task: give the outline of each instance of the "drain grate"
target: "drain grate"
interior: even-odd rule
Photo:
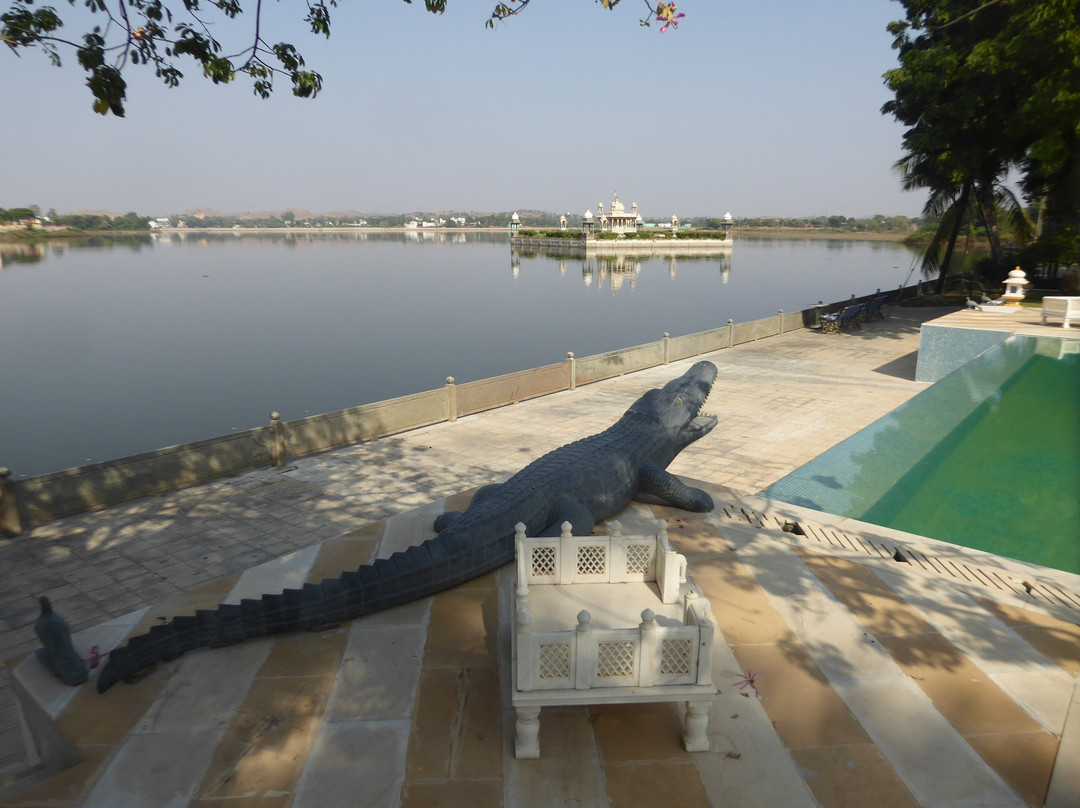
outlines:
[[[1080,595],[1044,581],[1033,581],[1015,577],[999,570],[987,568],[931,554],[892,542],[888,543],[809,522],[793,522],[766,515],[741,505],[730,505],[722,507],[722,512],[727,518],[765,530],[776,530],[797,535],[821,545],[900,563],[908,563],[925,571],[989,589],[1009,592],[1080,612]]]

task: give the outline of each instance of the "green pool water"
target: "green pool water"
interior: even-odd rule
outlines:
[[[948,376],[864,430],[774,484],[764,493],[766,497],[1080,574],[1080,352],[1080,342],[1014,336]]]

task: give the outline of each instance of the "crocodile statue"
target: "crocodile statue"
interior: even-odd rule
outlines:
[[[139,672],[160,660],[169,660],[195,648],[223,646],[262,636],[299,630],[320,630],[350,619],[449,589],[514,560],[515,525],[522,522],[531,536],[558,536],[565,521],[571,523],[574,535],[589,535],[597,522],[614,516],[639,495],[653,495],[674,506],[699,513],[713,509],[709,494],[685,484],[665,469],[683,448],[708,433],[718,423],[715,416],[699,414],[716,378],[716,366],[703,360],[661,388],[649,390],[609,429],[563,446],[537,459],[503,483],[482,487],[464,512],[447,512],[435,519],[436,536],[420,544],[322,582],[200,611],[192,616],[177,616],[113,650],[99,677],[96,689],[103,693],[120,679],[133,680]]]

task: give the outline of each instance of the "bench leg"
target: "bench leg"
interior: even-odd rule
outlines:
[[[703,752],[709,750],[709,741],[707,736],[708,714],[711,701],[693,701],[687,703],[687,710],[683,740],[687,752]]]
[[[518,707],[515,728],[515,757],[519,759],[534,759],[540,757],[539,744],[539,718],[540,708],[532,708]]]

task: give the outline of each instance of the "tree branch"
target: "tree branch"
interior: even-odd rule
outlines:
[[[974,9],[959,16],[949,22],[934,26],[927,26],[927,30],[944,30],[960,22],[965,19],[973,16],[985,9],[1004,1],[1002,0],[989,0]]]

